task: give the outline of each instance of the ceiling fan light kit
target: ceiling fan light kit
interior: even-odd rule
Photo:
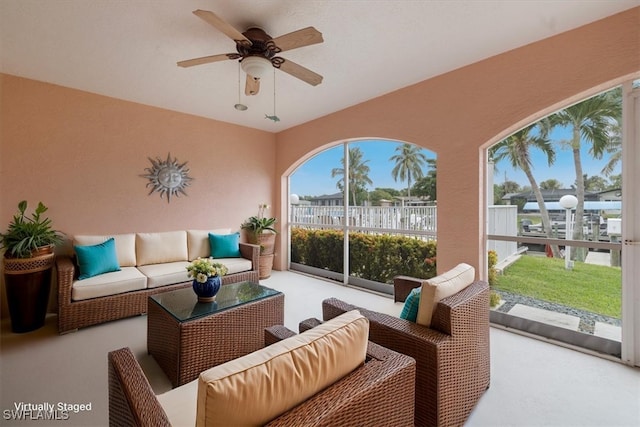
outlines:
[[[246,79],[245,94],[250,95],[255,95],[259,92],[260,78],[264,77],[271,68],[276,68],[313,86],[319,85],[324,77],[304,67],[284,58],[275,55],[285,51],[323,42],[322,34],[313,27],[308,27],[274,38],[269,35],[261,29],[256,27],[249,28],[244,32],[239,31],[211,11],[201,10],[194,10],[194,14],[233,40],[236,45],[236,52],[231,53],[211,55],[177,62],[179,67],[187,67],[227,60],[240,60],[240,66],[247,75]]]
[[[268,72],[272,69],[272,65],[271,61],[263,57],[257,56],[250,56],[241,60],[241,67],[244,72],[248,75],[257,78],[262,78],[266,76]]]

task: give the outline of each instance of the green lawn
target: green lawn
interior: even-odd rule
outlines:
[[[621,318],[621,268],[594,265],[576,262],[573,270],[565,270],[564,265],[564,260],[525,255],[505,270],[503,275],[499,276],[494,288],[546,301],[560,304],[616,318]]]

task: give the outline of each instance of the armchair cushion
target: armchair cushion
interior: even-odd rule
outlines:
[[[202,373],[199,378],[196,426],[215,425],[263,425],[318,393],[364,364],[368,343],[369,321],[358,312],[354,310],[336,318],[302,334],[291,337],[255,352],[212,368]]]
[[[474,267],[465,263],[460,263],[454,268],[440,275],[424,281],[421,288],[419,305],[416,322],[421,325],[429,327],[431,325],[432,317],[438,302],[444,298],[455,294],[470,285],[475,280],[475,271]]]

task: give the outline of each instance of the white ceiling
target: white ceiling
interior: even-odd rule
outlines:
[[[285,129],[497,54],[640,5],[640,0],[488,0],[478,1],[273,0],[0,0],[0,64],[2,72],[131,101],[275,132]],[[263,117],[274,112],[273,78],[262,79],[260,95],[241,98],[250,108],[242,113],[232,108],[238,101],[238,61],[226,61],[186,68],[176,66],[177,61],[213,54],[235,52],[235,43],[191,12],[197,9],[211,10],[240,31],[256,25],[275,37],[312,25],[324,35],[324,43],[284,52],[283,56],[324,76],[324,81],[315,88],[281,71],[276,71],[276,113],[282,121],[275,123]]]

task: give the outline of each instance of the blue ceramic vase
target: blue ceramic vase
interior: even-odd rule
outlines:
[[[216,295],[220,289],[222,281],[220,276],[210,276],[205,283],[201,283],[194,279],[193,282],[193,289],[197,296],[199,302],[210,302],[214,301]]]

